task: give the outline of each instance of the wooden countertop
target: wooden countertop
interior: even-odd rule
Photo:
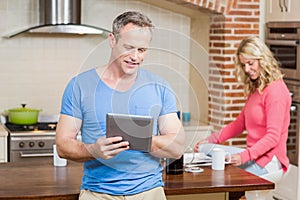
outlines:
[[[82,164],[78,163],[74,163],[69,161],[67,167],[54,167],[52,161],[46,162],[32,162],[4,163],[0,163],[0,199],[4,199],[8,200],[15,199],[45,199],[50,200],[54,199],[65,200],[78,200],[78,196],[80,188],[81,181],[81,177],[83,173],[83,169]]]
[[[241,192],[253,190],[261,190],[274,189],[274,183],[268,181],[259,177],[249,173],[237,167],[231,165],[227,165],[225,169],[220,171],[212,170],[210,166],[202,167],[204,171],[200,173],[190,173],[186,172],[180,175],[169,175],[163,174],[163,178],[165,183],[165,191],[166,195],[195,194],[207,193],[230,192]]]
[[[0,199],[44,199],[77,200],[80,188],[83,169],[82,164],[69,161],[67,167],[54,167],[52,162],[12,163],[0,163]],[[188,173],[186,172],[180,175],[169,175],[163,174],[163,178],[165,182],[165,194],[170,195],[195,194],[204,193],[227,192],[239,192],[249,190],[274,189],[274,184],[251,174],[234,166],[227,165],[225,171],[214,171],[209,167],[203,167],[205,172],[199,173]]]

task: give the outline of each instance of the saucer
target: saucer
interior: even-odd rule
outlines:
[[[198,167],[187,167],[189,168],[185,168],[186,173],[187,172],[194,173],[199,173],[204,171],[202,168]]]

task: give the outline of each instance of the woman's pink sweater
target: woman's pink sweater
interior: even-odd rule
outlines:
[[[247,146],[246,150],[240,153],[243,164],[244,163],[250,160],[255,160],[258,165],[265,167],[272,159],[275,154],[282,165],[283,170],[287,171],[289,160],[287,156],[287,149],[286,145],[288,134],[288,129],[290,121],[290,115],[291,97],[288,89],[283,80],[272,82],[272,83],[265,87],[262,94],[257,91],[249,95],[244,107],[239,115],[236,119],[221,130],[220,132],[212,134],[208,139],[209,142],[214,143],[221,143],[241,133],[245,130],[247,131]]]

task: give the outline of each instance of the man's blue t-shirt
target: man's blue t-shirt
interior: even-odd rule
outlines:
[[[175,96],[167,81],[156,75],[148,71],[141,69],[138,70],[138,75],[135,83],[130,90],[123,92],[116,91],[107,86],[99,77],[95,69],[91,69],[73,78],[67,86],[63,95],[61,113],[75,117],[82,120],[82,129],[81,127],[82,142],[88,144],[95,143],[98,138],[106,136],[106,113],[115,113],[154,116],[154,126],[153,135],[158,135],[158,127],[157,120],[159,116],[177,111],[176,100]],[[85,189],[97,192],[115,195],[130,195],[139,193],[159,186],[163,186],[162,175],[162,169],[159,158],[154,157],[148,153],[132,150],[127,150],[115,156],[114,158],[106,160],[98,158],[84,163],[84,174],[81,189]]]

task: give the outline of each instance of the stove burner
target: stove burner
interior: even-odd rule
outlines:
[[[9,130],[9,131],[13,132],[22,131],[30,131],[47,130],[56,130],[56,128],[57,122],[39,122],[39,123],[31,125],[21,125],[9,123],[6,123],[5,125]]]

